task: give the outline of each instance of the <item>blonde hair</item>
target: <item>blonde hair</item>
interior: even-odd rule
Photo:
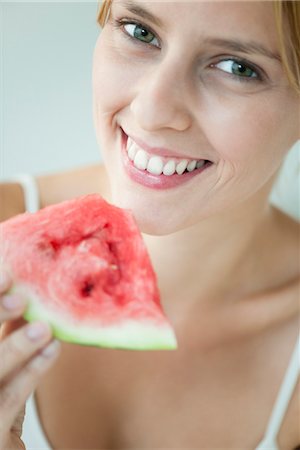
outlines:
[[[280,54],[285,72],[290,83],[299,95],[300,93],[300,1],[282,1],[278,0],[273,2],[276,24],[278,34],[280,49]]]
[[[277,0],[272,1],[275,15],[276,26],[279,40],[279,49],[282,63],[290,85],[294,88],[298,95],[300,95],[300,1],[296,0],[292,1]],[[109,17],[112,0],[103,0],[98,15],[97,21],[102,28],[104,27]]]
[[[103,28],[105,25],[109,17],[110,8],[111,6],[112,0],[103,0],[102,4],[100,5],[100,9],[98,13],[97,21],[99,25]]]

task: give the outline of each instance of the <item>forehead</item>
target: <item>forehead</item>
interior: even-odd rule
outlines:
[[[208,33],[221,36],[225,33],[238,34],[241,38],[241,35],[262,40],[275,50],[278,45],[273,6],[271,1],[258,1],[254,0],[248,1],[232,1],[228,0],[220,1],[211,0],[207,1],[197,0],[164,1],[130,0],[113,0],[112,5],[113,9],[125,11],[127,10],[132,11],[144,10],[154,16],[157,20],[157,24],[165,31],[191,31],[199,36],[203,32],[206,36]]]

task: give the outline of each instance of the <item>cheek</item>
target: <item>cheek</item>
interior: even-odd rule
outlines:
[[[122,74],[118,66],[114,61],[106,45],[104,45],[102,33],[97,41],[94,53],[92,78],[93,96],[93,113],[94,127],[98,142],[104,160],[106,159],[105,148],[109,147],[111,135],[114,129],[114,122],[116,118],[116,112],[123,108],[123,100],[120,94],[119,86],[122,82]]]
[[[128,87],[131,86],[127,75],[128,71],[128,66],[123,66],[114,43],[106,37],[104,28],[97,42],[94,54],[93,69],[93,90],[94,104],[97,106],[98,114],[106,115],[110,113],[114,113],[124,107],[129,102],[129,91]]]
[[[209,136],[210,144],[218,153],[217,157],[223,161],[223,165],[230,164],[235,172],[246,171],[255,167],[257,172],[258,166],[269,173],[275,171],[279,166],[285,154],[293,143],[291,137],[285,108],[278,108],[281,99],[273,93],[266,94],[260,93],[247,98],[242,96],[232,96],[226,101],[215,101],[209,105],[206,117],[210,117],[211,121],[206,119],[207,129],[207,136]],[[283,105],[285,101],[283,97]]]

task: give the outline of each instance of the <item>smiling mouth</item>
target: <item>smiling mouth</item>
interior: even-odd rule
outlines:
[[[168,158],[150,155],[150,159],[143,153],[137,156],[140,151],[147,153],[144,149],[138,148],[134,160],[130,159],[130,146],[128,145],[128,137],[123,131],[121,139],[121,149],[123,166],[127,175],[133,182],[153,190],[167,190],[177,188],[182,185],[195,178],[202,177],[202,173],[210,172],[210,166],[215,166],[212,162],[207,160],[191,160],[187,161],[180,158]],[[196,166],[194,167],[196,161]]]
[[[175,156],[165,156],[167,152],[163,149],[164,156],[162,156],[157,148],[153,151],[148,146],[145,150],[145,146],[141,146],[130,137],[122,130],[123,134],[123,143],[129,159],[135,168],[141,171],[145,171],[154,176],[164,176],[168,177],[176,175],[182,176],[182,175],[194,172],[198,172],[203,169],[213,164],[211,161],[204,159],[194,159]]]

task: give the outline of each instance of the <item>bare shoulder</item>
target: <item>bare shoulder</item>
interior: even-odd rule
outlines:
[[[98,193],[101,195],[106,196],[108,192],[108,183],[105,168],[103,164],[95,164],[79,167],[78,167],[65,171],[37,177],[37,182],[40,195],[40,208],[74,198],[82,195],[86,195],[92,193]]]
[[[108,179],[104,165],[99,163],[78,167],[72,168],[68,170],[37,176],[36,177],[40,200],[40,208],[91,193],[98,193],[106,199],[109,195],[109,186]],[[21,185],[15,182],[0,182],[0,221],[3,221],[18,214],[25,212],[25,207],[24,194]]]
[[[291,450],[295,450],[300,449],[300,431],[299,427],[300,417],[300,404],[299,400],[300,396],[300,385],[299,370],[298,373],[298,378],[290,400],[282,426],[278,436],[278,440],[279,448],[288,448]]]
[[[297,335],[296,341],[292,344],[298,346],[298,353],[300,349],[299,334],[299,327],[300,307],[299,303],[300,287],[300,263],[299,259],[300,241],[300,223],[280,210],[276,210],[276,215],[279,234],[283,239],[279,247],[281,251],[281,257],[291,275],[291,281],[281,288],[283,289],[278,291],[278,294],[282,294],[281,299],[285,299],[296,305],[294,320],[291,323],[291,336]],[[288,448],[291,450],[300,450],[300,431],[299,427],[300,415],[300,387],[299,368],[298,371],[298,376],[286,413],[282,426],[282,430],[278,437],[279,448]],[[285,447],[285,442],[289,446]],[[289,343],[288,349],[291,348]]]
[[[25,208],[25,204],[22,187],[18,183],[0,182],[0,222],[8,219],[20,213],[24,212]]]
[[[285,244],[289,244],[293,246],[296,242],[296,250],[300,245],[300,222],[285,213],[277,208],[273,208],[273,213],[276,220],[278,230],[281,234]]]
[[[255,296],[251,297],[251,301],[257,298],[258,302],[252,301],[244,303],[243,311],[248,323],[252,322],[258,328],[268,331],[266,335],[269,347],[264,356],[269,362],[272,369],[270,373],[269,383],[275,393],[279,394],[277,390],[286,372],[294,347],[298,344],[300,308],[299,300],[300,288],[300,265],[299,258],[300,236],[300,227],[299,222],[278,209],[274,208],[272,222],[269,222],[260,237],[261,246],[259,248],[256,261],[262,275],[262,283],[267,280],[265,284],[266,288]],[[278,445],[280,449],[295,450],[300,446],[300,433],[299,429],[300,411],[300,382],[298,373],[298,377],[290,398],[278,437]]]

